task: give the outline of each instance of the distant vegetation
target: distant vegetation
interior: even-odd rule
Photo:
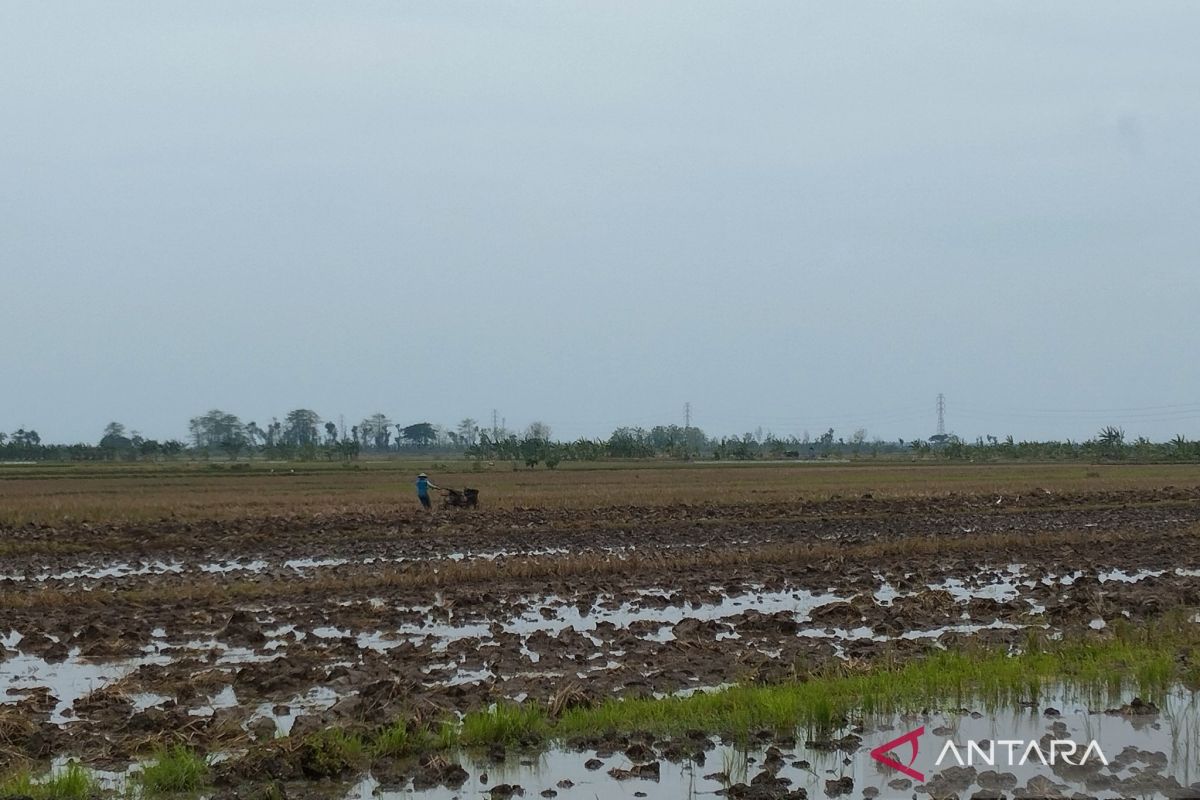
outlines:
[[[148,439],[118,422],[108,423],[96,443],[46,444],[35,430],[18,429],[9,434],[0,432],[0,461],[155,461],[185,459],[246,459],[351,461],[365,455],[448,455],[553,469],[565,461],[594,461],[606,459],[659,459],[740,461],[763,460],[864,460],[869,459],[983,462],[1025,460],[1030,461],[1141,462],[1200,461],[1200,443],[1179,435],[1167,442],[1153,442],[1141,436],[1130,441],[1122,428],[1108,425],[1087,441],[1017,441],[1012,437],[984,436],[970,442],[951,434],[925,438],[886,440],[869,438],[864,428],[843,437],[831,428],[817,436],[779,436],[760,430],[736,436],[710,437],[700,428],[675,425],[618,428],[606,439],[555,440],[550,426],[537,421],[522,432],[482,427],[470,417],[452,428],[425,421],[407,424],[397,423],[379,412],[346,429],[308,409],[295,409],[263,426],[216,409],[189,420],[189,441]]]

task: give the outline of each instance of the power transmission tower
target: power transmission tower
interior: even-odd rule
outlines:
[[[493,408],[492,415],[492,441],[496,442],[498,438],[498,417],[497,410]]]
[[[685,432],[690,430],[691,424],[691,407],[690,402],[685,402],[684,410],[685,422],[685,427],[684,425]]]
[[[937,434],[940,438],[945,436],[945,401],[944,394],[940,393],[937,396]]]

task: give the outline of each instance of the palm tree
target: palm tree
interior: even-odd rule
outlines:
[[[1102,429],[1097,436],[1097,441],[1102,445],[1102,449],[1109,455],[1115,458],[1120,458],[1123,454],[1125,443],[1125,431],[1121,428],[1109,425]]]
[[[1178,434],[1175,438],[1171,440],[1171,444],[1174,448],[1176,457],[1181,458],[1186,457],[1190,444],[1183,434]]]

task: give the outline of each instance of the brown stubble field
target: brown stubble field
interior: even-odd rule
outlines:
[[[870,494],[876,498],[933,497],[955,493],[1014,495],[1035,490],[1090,492],[1200,485],[1200,465],[1001,464],[997,465],[875,464],[702,464],[615,462],[563,466],[556,470],[513,468],[509,463],[483,464],[394,461],[362,461],[352,465],[222,462],[145,465],[0,465],[0,522],[9,524],[144,521],[163,519],[227,519],[266,516],[361,512],[402,514],[416,506],[412,483],[417,472],[426,471],[444,486],[479,488],[485,508],[595,509],[601,507],[661,507],[669,505],[791,503]]]

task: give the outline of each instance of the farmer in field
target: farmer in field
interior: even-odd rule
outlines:
[[[416,485],[418,497],[421,504],[425,509],[431,509],[432,505],[429,496],[429,488],[440,489],[440,487],[430,481],[426,473],[422,472],[417,477]]]

